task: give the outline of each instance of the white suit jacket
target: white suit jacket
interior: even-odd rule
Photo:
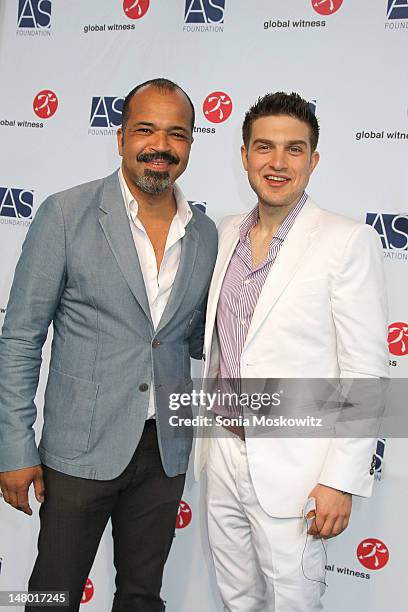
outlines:
[[[379,238],[373,227],[321,209],[308,198],[294,223],[269,273],[255,309],[241,356],[241,378],[329,378],[388,377],[387,316],[383,256]],[[318,483],[361,496],[370,496],[374,479],[370,469],[376,442],[373,438],[248,438],[246,442],[250,473],[259,502],[265,511],[275,517],[301,516],[309,492]],[[219,252],[209,293],[204,346],[203,378],[216,378],[218,374],[219,353],[215,322],[219,296],[226,270],[239,239],[239,227],[245,215],[225,217],[219,227]],[[195,473],[198,477],[207,460],[208,438],[197,437],[195,449]]]

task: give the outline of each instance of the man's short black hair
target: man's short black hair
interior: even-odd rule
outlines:
[[[284,92],[277,92],[267,94],[262,97],[258,98],[257,102],[248,110],[245,116],[242,128],[242,136],[245,147],[248,148],[251,134],[251,130],[253,122],[261,117],[287,115],[302,121],[308,125],[310,129],[310,141],[312,153],[316,149],[319,136],[319,125],[316,117],[310,107],[309,103],[298,94],[294,92],[288,94]]]
[[[183,93],[187,99],[190,105],[192,113],[191,130],[193,131],[195,120],[195,110],[192,101],[186,92],[178,85],[172,81],[165,78],[155,78],[139,84],[128,93],[124,101],[122,112],[122,130],[124,131],[130,115],[130,103],[134,95],[142,88],[150,85],[162,92],[166,92],[179,91]]]

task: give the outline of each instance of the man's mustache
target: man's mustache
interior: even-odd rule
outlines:
[[[141,162],[149,163],[156,160],[163,160],[173,164],[178,164],[180,161],[180,159],[166,152],[160,153],[144,153],[138,155],[136,159]]]

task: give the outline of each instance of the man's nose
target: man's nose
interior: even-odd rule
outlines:
[[[156,132],[152,136],[151,142],[150,144],[151,148],[157,151],[168,151],[170,148],[167,132],[161,130]]]
[[[269,165],[276,170],[281,170],[287,167],[287,155],[285,149],[274,149],[269,160]]]

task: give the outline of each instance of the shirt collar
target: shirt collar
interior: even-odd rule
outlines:
[[[300,211],[303,207],[308,198],[307,192],[303,192],[297,203],[284,220],[273,237],[282,241],[284,240],[289,230],[294,223]],[[240,241],[245,241],[253,227],[259,222],[259,205],[257,204],[242,221],[239,227]]]
[[[173,190],[177,207],[176,217],[181,221],[183,227],[186,227],[193,215],[190,207],[181,189],[174,183]],[[130,191],[125,179],[121,167],[118,171],[118,176],[122,194],[124,201],[128,217],[131,218],[137,217],[138,209],[138,203]]]

